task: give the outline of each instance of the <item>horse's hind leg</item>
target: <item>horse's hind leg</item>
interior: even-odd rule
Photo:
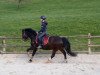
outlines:
[[[67,62],[67,59],[65,50],[61,49],[60,51],[62,52],[64,56],[65,62]]]
[[[53,50],[52,52],[51,59],[55,56],[57,50]]]
[[[55,55],[57,50],[53,50],[52,52],[51,59],[50,57],[46,63],[50,63],[52,59]]]

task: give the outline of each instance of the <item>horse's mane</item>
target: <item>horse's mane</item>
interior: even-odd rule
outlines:
[[[22,31],[26,31],[30,33],[34,33],[32,34],[37,35],[36,31],[31,28],[24,28],[26,29],[22,29]]]

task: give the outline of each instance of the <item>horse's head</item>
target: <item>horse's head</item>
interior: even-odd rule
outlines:
[[[28,37],[29,38],[34,40],[37,34],[35,30],[33,30],[30,28],[25,28],[27,29],[22,29],[22,39],[26,41],[27,39],[28,41]]]

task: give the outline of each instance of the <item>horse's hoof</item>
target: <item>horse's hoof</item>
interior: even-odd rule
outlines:
[[[53,63],[51,62],[53,61],[49,60],[44,63]]]
[[[30,63],[33,61],[30,59],[29,62]]]
[[[68,63],[68,61],[64,61],[64,63]]]
[[[68,63],[68,61],[65,61],[65,63]]]
[[[65,58],[64,63],[68,63],[68,62]]]

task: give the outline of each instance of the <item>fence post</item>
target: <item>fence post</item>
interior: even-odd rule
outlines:
[[[6,50],[6,42],[4,38],[2,41],[3,48],[3,52],[7,51]]]
[[[88,53],[91,54],[92,53],[91,50],[91,45],[90,47],[91,43],[91,35],[92,34],[88,33]]]

